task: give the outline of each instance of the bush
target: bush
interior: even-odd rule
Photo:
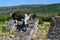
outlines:
[[[51,17],[43,17],[42,20],[45,21],[50,21]]]
[[[42,20],[43,21],[50,21],[51,20],[51,16],[38,16],[37,18]]]
[[[2,26],[2,29],[1,29],[3,33],[7,32],[7,30],[5,26]]]
[[[39,20],[39,24],[43,24],[44,23],[40,18]]]
[[[12,19],[12,17],[11,16],[2,14],[1,16],[0,14],[0,21],[7,21]]]

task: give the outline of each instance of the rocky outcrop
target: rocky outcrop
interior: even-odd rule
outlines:
[[[12,26],[13,22],[9,25],[8,25],[7,29],[10,30],[8,31],[9,35],[8,37],[8,35],[4,35],[2,38],[4,39],[1,40],[5,39],[3,40],[31,40],[31,39],[34,34],[38,29],[37,25],[38,27],[38,20],[35,20],[30,23],[29,24],[27,28],[27,31],[22,30],[25,28],[20,25],[17,25],[17,29],[15,30],[14,35],[11,35],[10,37],[10,31],[11,29],[13,25]],[[11,28],[10,27],[11,25]],[[17,30],[18,30],[18,31],[17,32]]]
[[[49,28],[48,37],[47,35],[48,39],[57,40],[59,40],[60,38],[60,16],[56,16],[52,18],[51,21],[51,27]]]

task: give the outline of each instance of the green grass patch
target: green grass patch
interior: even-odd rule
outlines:
[[[47,23],[45,24],[41,24],[43,25],[39,24],[42,25],[38,27],[40,31],[41,30],[47,30],[50,26],[51,25]]]
[[[4,26],[8,23],[5,21],[0,21],[0,31],[4,32],[3,33],[7,32],[6,26]]]
[[[0,21],[0,25],[4,24],[8,24],[7,23],[6,21]]]
[[[1,31],[4,33],[8,32],[7,31],[6,27],[4,26],[2,26]]]
[[[49,27],[51,25],[49,24],[44,24],[45,27]]]

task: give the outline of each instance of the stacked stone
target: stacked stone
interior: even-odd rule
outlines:
[[[38,28],[37,26],[38,24],[38,20],[34,20],[33,22],[29,23],[28,28],[27,26],[27,31],[22,30],[25,28],[21,28],[23,27],[21,25],[15,26],[19,28],[19,31],[15,31],[14,34],[13,38],[12,36],[7,37],[9,38],[7,39],[6,37],[6,40],[31,40],[32,37]],[[11,27],[15,25],[13,25],[14,21],[12,20],[13,21],[9,21],[9,25],[7,25],[7,29],[11,29],[10,30],[13,28]],[[4,38],[4,37],[3,36],[3,38]]]
[[[20,40],[31,40],[32,37],[36,31],[38,27],[37,28],[38,22],[38,20],[36,20],[34,25],[28,24],[32,26],[28,27],[27,26],[27,31],[26,32],[22,31],[17,32],[15,35],[19,37]]]
[[[47,38],[48,37],[50,39],[55,40],[59,40],[60,38],[60,16],[56,16],[52,18],[51,23],[51,27],[49,29]]]

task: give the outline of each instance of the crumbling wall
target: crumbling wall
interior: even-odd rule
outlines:
[[[47,37],[49,38],[47,39],[58,40],[60,39],[60,16],[56,16],[52,18],[51,21],[51,25],[49,29]]]
[[[19,30],[18,32],[16,28],[16,32],[15,30],[14,35],[10,35],[10,31],[12,27],[13,25],[12,26],[13,23],[14,22],[10,23],[12,22],[9,22],[10,25],[7,26],[7,28],[9,31],[8,30],[8,35],[2,35],[4,36],[0,39],[3,40],[31,40],[31,39],[34,34],[38,29],[37,25],[38,27],[38,20],[34,20],[33,22],[28,25],[26,33],[23,29],[25,29],[20,26],[22,25],[15,26],[19,28]],[[11,25],[11,28],[10,27]]]

